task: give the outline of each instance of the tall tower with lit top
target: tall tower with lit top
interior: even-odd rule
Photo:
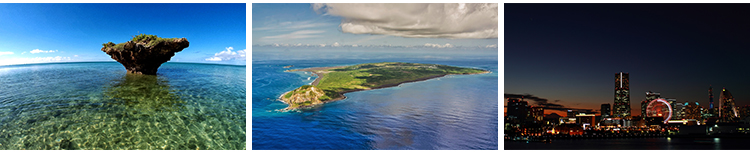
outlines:
[[[629,91],[629,75],[630,74],[621,72],[615,74],[615,95],[613,109],[614,113],[613,114],[614,117],[623,118],[630,116],[631,114]]]

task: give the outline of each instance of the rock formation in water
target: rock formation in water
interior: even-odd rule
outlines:
[[[141,34],[136,36],[130,41],[123,43],[115,44],[111,42],[103,44],[104,47],[100,49],[112,57],[111,58],[119,62],[127,69],[128,73],[141,74],[156,75],[157,69],[164,63],[170,60],[172,56],[174,56],[176,52],[179,52],[188,47],[189,43],[186,38],[160,38],[154,35],[149,35]]]

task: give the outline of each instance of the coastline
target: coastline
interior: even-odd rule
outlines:
[[[287,70],[284,72],[290,72],[301,71],[310,72],[316,75],[317,76],[315,80],[310,85],[317,86],[320,80],[324,75],[324,73],[317,72],[319,71],[338,68],[349,67],[347,66],[333,66],[331,67],[314,67],[310,68],[298,69]]]
[[[347,98],[344,94],[352,92],[363,91],[378,89],[393,87],[398,86],[404,83],[418,82],[443,77],[449,75],[465,75],[480,74],[484,74],[491,73],[491,71],[485,70],[483,71],[485,72],[477,73],[451,74],[438,75],[421,78],[413,80],[405,81],[397,83],[378,86],[367,89],[358,89],[345,91],[337,93],[342,97],[334,98],[330,100],[323,101],[320,104],[324,104],[336,101],[343,100]],[[346,66],[338,66],[334,67],[319,67],[294,70],[293,71],[287,70],[288,72],[299,71],[307,71],[316,74],[318,77],[313,81],[312,85],[317,85],[319,81],[323,76],[323,73],[318,73],[317,71],[330,69],[335,68],[348,67]],[[287,107],[283,109],[277,110],[284,112],[294,110],[301,108],[307,108],[315,106],[319,104],[313,104],[305,106],[301,106],[294,108]],[[288,105],[288,102],[284,102],[281,98],[285,95],[292,91],[288,91],[279,96],[278,100]]]
[[[373,87],[369,89],[358,89],[345,91],[338,93],[345,98],[346,97],[342,94],[353,92],[370,90],[386,88],[398,86],[404,83],[408,83],[415,82],[423,81],[432,79],[437,78],[443,77],[449,75],[463,75],[482,74],[491,73],[491,71],[486,71],[485,69],[485,72],[478,73],[474,73],[456,74],[450,74],[438,75],[422,78],[417,79],[413,80],[405,81],[397,83],[392,84],[382,85],[377,87]],[[323,103],[327,103],[329,101],[327,101]]]

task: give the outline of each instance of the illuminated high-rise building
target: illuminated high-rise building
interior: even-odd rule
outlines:
[[[511,99],[508,99],[507,117],[506,118],[507,122],[512,123],[519,123],[524,122],[527,117],[528,113],[528,102],[520,99],[509,98]]]
[[[750,106],[747,105],[739,107],[739,110],[738,110],[740,118],[743,119],[748,118],[746,117],[750,116]]]
[[[613,116],[615,117],[622,118],[627,117],[631,115],[630,112],[631,112],[629,94],[629,75],[630,74],[621,72],[615,74],[615,96],[613,108]]]
[[[710,102],[709,107],[709,109],[713,109],[714,108],[713,97],[713,93],[711,85],[710,84],[709,91],[709,104]]]
[[[732,118],[736,118],[739,116],[738,113],[737,109],[736,109],[734,100],[730,92],[724,88],[723,87],[720,97],[720,103],[719,101],[720,107],[719,113],[721,119],[728,120]]]
[[[601,115],[602,119],[609,118],[611,118],[612,115],[611,108],[610,104],[602,104],[601,107]]]
[[[688,105],[690,103],[688,102],[683,103],[675,102],[673,103],[672,104],[672,108],[673,110],[671,119],[674,120],[679,120],[683,118],[682,109],[683,111],[684,106]]]
[[[695,119],[702,120],[702,117],[704,110],[702,106],[700,106],[698,102],[694,102],[696,103],[686,103],[686,104],[683,110],[684,114],[684,117],[682,118],[689,119]]]

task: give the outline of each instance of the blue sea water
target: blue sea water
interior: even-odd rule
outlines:
[[[161,66],[156,76],[127,74],[123,66],[115,62],[92,62],[90,63],[66,63],[5,66],[0,67],[0,149],[246,149],[246,85],[245,66],[180,63],[166,63]]]
[[[451,55],[432,55],[425,57],[421,54],[403,54],[375,52],[371,54],[363,52],[342,54],[356,55],[345,58],[297,59],[285,60],[274,52],[260,52],[254,48],[252,68],[252,150],[275,149],[443,149],[498,149],[498,64],[496,52],[471,58],[459,57],[455,59],[434,57],[448,57]],[[439,64],[463,67],[479,68],[493,71],[488,74],[464,75],[451,75],[436,79],[402,84],[402,86],[349,93],[345,94],[347,99],[324,104],[312,108],[289,112],[275,111],[288,106],[276,99],[283,93],[312,82],[317,77],[300,72],[285,72],[283,66],[292,65],[296,68],[335,66],[388,61]]]

